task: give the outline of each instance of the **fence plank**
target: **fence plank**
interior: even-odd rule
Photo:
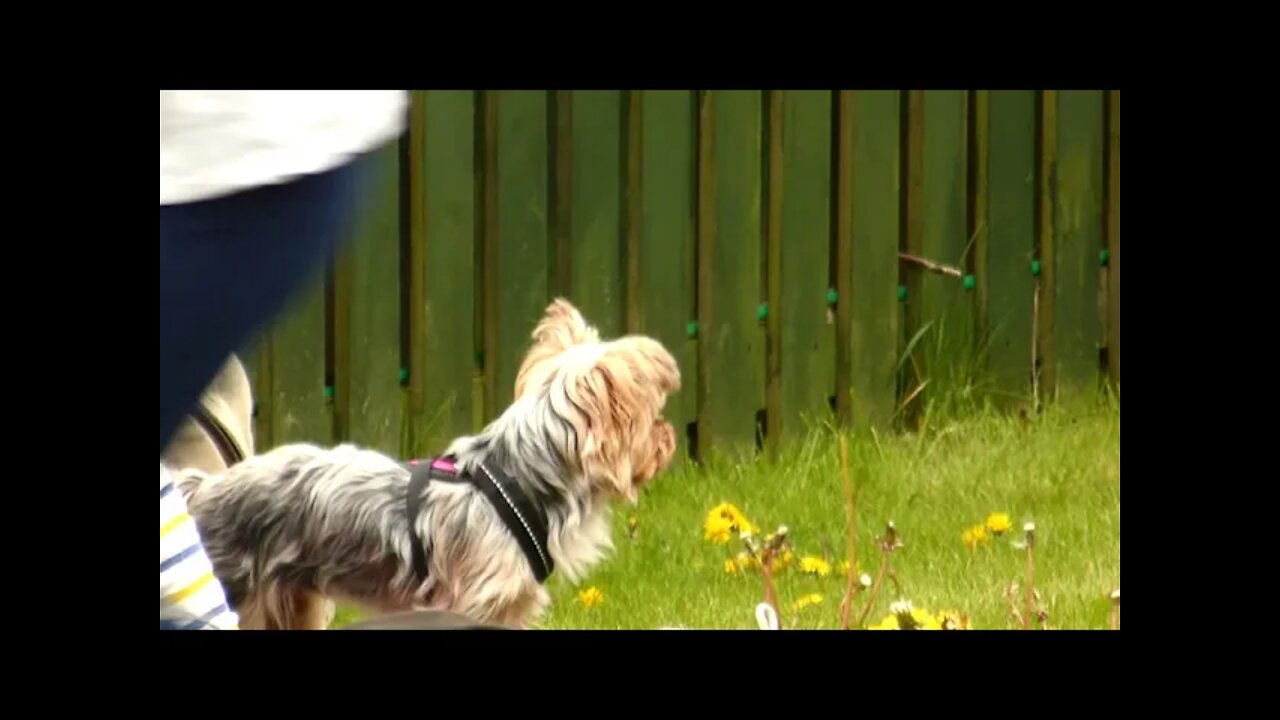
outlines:
[[[688,91],[640,91],[633,94],[628,123],[636,128],[633,151],[640,155],[631,177],[636,197],[628,223],[634,238],[631,254],[635,259],[632,280],[634,291],[628,291],[628,332],[647,334],[661,342],[675,357],[682,373],[682,390],[668,401],[666,415],[681,433],[696,419],[697,356],[695,340],[689,340],[689,324],[695,317],[695,280],[696,255],[695,232],[696,142],[695,93]]]
[[[1110,91],[1109,96],[1108,118],[1109,122],[1108,168],[1107,189],[1108,193],[1107,210],[1107,243],[1109,255],[1108,278],[1108,371],[1112,385],[1118,393],[1120,380],[1120,162],[1120,91]]]
[[[967,104],[965,91],[948,90],[922,92],[913,108],[919,115],[919,160],[915,170],[920,176],[912,181],[919,194],[917,199],[910,201],[909,213],[918,213],[918,219],[908,227],[917,234],[907,240],[909,250],[935,262],[965,270],[968,266],[967,185]],[[915,266],[908,266],[907,275],[912,278],[908,302],[916,305],[908,335],[928,327],[914,354],[924,380],[929,383],[927,393],[944,396],[961,382],[969,368],[972,333],[972,297],[968,297],[960,279],[929,272]]]
[[[1104,98],[1102,91],[1062,91],[1057,93],[1056,155],[1052,185],[1054,212],[1050,251],[1045,252],[1052,306],[1049,329],[1053,336],[1053,356],[1046,375],[1046,388],[1053,397],[1065,389],[1092,389],[1097,380],[1099,348],[1102,337],[1098,316],[1099,253],[1103,246]]]
[[[251,341],[239,354],[248,375],[253,399],[251,424],[256,452],[261,452],[271,447],[271,415],[269,383],[270,365],[269,339],[273,326],[269,326]],[[282,317],[277,319],[276,324],[283,321]]]
[[[764,181],[765,207],[765,301],[772,310],[765,318],[765,425],[763,432],[766,447],[772,452],[777,450],[782,432],[783,402],[782,349],[783,319],[782,315],[783,251],[782,237],[784,188],[784,138],[785,90],[767,91],[763,97],[765,109],[764,135],[765,173]]]
[[[983,132],[987,172],[984,229],[979,235],[979,262],[976,269],[980,295],[983,299],[981,312],[986,333],[986,364],[994,396],[1002,404],[1027,400],[1030,392],[1033,282],[1031,263],[1035,250],[1036,189],[1034,181],[1036,168],[1035,144],[1036,92],[996,90],[987,94],[987,125]]]
[[[908,347],[908,337],[913,341],[925,322],[920,302],[923,273],[900,262],[899,275],[901,309],[899,317],[903,329],[900,351],[908,355],[898,374],[900,424],[905,427],[916,426],[923,406],[921,394],[924,381],[923,352],[918,344]],[[902,247],[912,254],[921,255],[923,212],[922,194],[923,174],[923,115],[924,91],[907,91],[904,103],[905,117],[904,140],[902,144],[904,200]]]
[[[572,186],[570,245],[570,297],[590,322],[598,327],[604,337],[613,337],[621,333],[624,323],[621,199],[622,100],[620,91],[574,91],[572,95]]]
[[[1035,262],[1042,270],[1033,281],[1033,319],[1035,354],[1033,369],[1033,395],[1036,403],[1043,402],[1045,381],[1052,363],[1054,347],[1054,336],[1052,329],[1053,298],[1049,281],[1053,266],[1051,260],[1053,246],[1054,216],[1056,212],[1054,186],[1056,154],[1057,94],[1053,89],[1038,92],[1037,99],[1038,120],[1037,137],[1037,198],[1038,220]]]
[[[767,327],[770,340],[768,363],[768,438],[772,447],[784,438],[803,435],[807,421],[823,421],[830,413],[829,399],[834,393],[834,322],[829,320],[828,290],[830,285],[832,92],[825,91],[775,91],[770,98],[768,271],[770,304]]]
[[[473,421],[471,382],[474,368],[473,326],[474,322],[475,162],[473,149],[475,95],[468,91],[414,92],[411,134],[411,186],[410,388],[410,456],[421,456],[441,451],[450,439],[470,431]]]
[[[393,455],[402,454],[402,403],[400,383],[400,191],[399,147],[394,143],[375,152],[370,180],[365,188],[365,206],[357,221],[355,234],[337,273],[337,339],[339,344],[335,357],[338,380],[335,403],[342,415],[339,425],[348,441]]]
[[[474,359],[475,373],[472,384],[473,430],[479,432],[493,413],[490,401],[493,370],[487,355],[496,332],[492,321],[495,317],[493,292],[495,275],[488,257],[496,249],[498,196],[497,173],[498,151],[497,92],[477,90],[476,99],[475,150],[477,214],[477,239],[475,253],[474,285],[476,289],[473,336],[476,350]]]
[[[753,446],[756,434],[755,414],[763,405],[764,334],[756,314],[762,298],[761,168],[762,93],[758,91],[709,91],[703,94],[700,123],[699,252],[699,317],[700,332],[699,425],[699,455],[706,458],[709,448],[742,449]]]
[[[687,428],[696,423],[699,449],[754,445],[757,413],[765,406],[770,444],[794,433],[806,413],[821,412],[834,389],[840,416],[855,424],[887,425],[898,403],[894,372],[903,341],[928,322],[935,324],[914,353],[931,395],[966,377],[980,348],[997,398],[1025,398],[1035,349],[1046,395],[1097,381],[1099,345],[1104,344],[1112,383],[1119,377],[1119,93],[1000,91],[970,95],[960,91],[911,92],[904,124],[902,94],[894,91],[778,92],[776,107],[756,91],[450,92],[414,92],[409,174],[409,271],[402,281],[395,150],[385,150],[374,207],[360,217],[358,239],[339,265],[333,362],[325,361],[326,293],[316,282],[246,356],[258,402],[257,444],[264,448],[296,440],[355,440],[390,452],[426,453],[505,408],[530,330],[553,292],[565,292],[607,336],[627,331],[653,335],[673,351],[683,371],[684,389],[667,407],[670,420]],[[975,274],[976,292],[969,295],[962,280],[898,264],[899,237],[910,252]],[[407,284],[409,392],[400,391],[400,286]],[[826,285],[835,275],[836,323],[827,320]],[[325,403],[325,370],[337,371],[333,405]],[[896,300],[900,276],[908,287],[905,306]],[[1034,256],[1043,270],[1037,282],[1027,267]],[[1100,273],[1098,252],[1109,250],[1109,267]],[[756,315],[767,300],[767,329]]]
[[[487,93],[486,110],[493,113],[491,147],[494,175],[486,179],[485,260],[485,395],[486,419],[493,419],[511,403],[516,372],[528,346],[530,334],[550,299],[548,271],[550,253],[548,187],[547,93],[534,91],[496,91]]]
[[[334,441],[331,408],[325,395],[326,326],[323,271],[318,273],[293,300],[270,332],[270,374],[266,384],[271,396],[270,437],[272,446],[298,442],[326,445]]]
[[[841,91],[838,121],[837,223],[838,363],[837,409],[841,418],[858,426],[886,427],[893,418],[896,401],[896,368],[900,344],[899,305],[897,298],[901,220],[901,99],[899,91]]]

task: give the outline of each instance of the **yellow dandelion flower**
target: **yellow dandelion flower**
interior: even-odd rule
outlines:
[[[1012,527],[1011,521],[1009,515],[1005,513],[993,513],[985,520],[985,526],[987,530],[997,536],[1001,535]]]
[[[704,527],[706,539],[721,544],[728,542],[732,533],[736,532],[740,534],[755,534],[756,529],[736,506],[729,503],[722,503],[710,510],[707,516]]]
[[[604,598],[602,591],[598,588],[593,586],[581,591],[578,595],[579,602],[585,607],[589,609],[598,606],[603,602]]]
[[[989,539],[986,533],[986,528],[982,525],[977,525],[962,532],[962,539],[967,548],[972,552],[979,545]]]
[[[794,564],[796,558],[794,552],[790,550],[787,550],[774,558],[774,570],[784,570],[790,567]]]
[[[890,609],[891,615],[896,621],[896,629],[910,630],[941,630],[941,625],[934,615],[923,609],[914,608],[909,601],[901,600],[891,604]],[[883,629],[895,629],[895,628],[879,628]]]
[[[900,629],[897,616],[893,614],[890,614],[881,621],[867,626],[867,630],[898,630]]]
[[[862,575],[862,569],[860,563],[855,566],[851,566],[849,560],[845,559],[840,562],[838,566],[838,572],[842,575],[847,577],[851,574],[856,575]]]
[[[729,574],[734,574],[739,570],[737,563],[734,559],[730,558],[725,560],[724,567],[725,572]]]
[[[932,614],[925,610],[921,609],[913,609],[910,614],[914,628],[920,630],[942,630],[941,622]]]
[[[758,558],[744,551],[739,553],[733,558],[726,561],[726,572],[745,572],[760,568],[760,562]],[[728,570],[731,562],[734,566],[734,570]]]
[[[741,510],[731,503],[720,503],[709,512],[722,516],[731,521],[733,521],[742,516]]]
[[[829,564],[821,558],[814,556],[805,556],[800,561],[800,568],[804,573],[824,577],[830,574],[831,568]]]
[[[758,530],[741,512],[731,506],[732,511],[731,518],[734,528],[741,535],[756,535]]]
[[[796,612],[802,611],[808,607],[822,603],[824,599],[823,595],[816,593],[812,593],[803,596],[796,600],[793,606]]]
[[[725,544],[731,539],[733,529],[731,521],[717,514],[708,515],[704,529],[704,533],[705,539],[717,544]]]

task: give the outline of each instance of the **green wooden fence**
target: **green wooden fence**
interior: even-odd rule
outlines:
[[[515,372],[534,323],[551,297],[567,296],[607,335],[648,333],[668,346],[681,365],[685,387],[669,404],[669,418],[688,431],[693,451],[771,446],[833,413],[843,422],[884,427],[916,418],[924,402],[962,388],[1010,407],[1119,381],[1119,91],[427,91],[413,93],[410,130],[398,146],[380,151],[367,205],[346,252],[294,302],[293,308],[246,354],[256,386],[259,447],[295,441],[328,443],[349,440],[396,454],[426,454],[493,417],[510,402]]]

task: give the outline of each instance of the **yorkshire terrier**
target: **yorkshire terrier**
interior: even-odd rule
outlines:
[[[668,396],[680,388],[680,374],[673,356],[653,338],[631,336],[605,342],[570,303],[558,299],[547,308],[517,375],[514,403],[477,435],[457,438],[439,458],[404,464],[382,454],[344,444],[330,450],[303,444],[281,446],[216,474],[186,469],[179,482],[218,576],[246,628],[324,629],[326,599],[352,602],[378,614],[420,609],[447,610],[465,615],[480,623],[525,628],[551,602],[543,583],[556,568],[575,582],[611,548],[610,505],[616,499],[636,503],[638,491],[672,461],[677,435],[661,415]]]

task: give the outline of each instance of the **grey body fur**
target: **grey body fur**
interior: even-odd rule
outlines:
[[[396,461],[379,453],[347,445],[329,449],[295,443],[249,459],[218,475],[187,470],[179,481],[216,571],[236,607],[244,605],[254,587],[279,582],[329,597],[353,601],[381,613],[418,607],[447,608],[485,622],[517,624],[522,616],[542,610],[548,600],[514,537],[486,498],[468,483],[428,483],[416,527],[425,547],[431,572],[423,583],[413,573],[406,499],[410,473]],[[568,468],[561,453],[539,452],[553,446],[570,452],[573,435],[557,423],[520,423],[521,409],[514,406],[481,435],[459,439],[448,449],[461,473],[475,471],[481,461],[501,469],[546,509],[549,529],[549,550],[559,570],[574,580],[610,548],[608,504],[603,497],[593,498],[588,486]],[[530,437],[545,430],[557,437]]]
[[[324,627],[316,609],[328,598],[351,600],[380,613],[422,608],[456,611],[483,623],[523,626],[550,602],[517,541],[486,497],[469,483],[429,483],[416,517],[409,517],[406,496],[411,473],[392,458],[349,445],[327,449],[301,444],[281,446],[214,475],[193,469],[181,472],[179,483],[213,564],[247,627]],[[475,472],[481,463],[503,472],[545,510],[548,520],[548,550],[558,570],[574,582],[611,547],[609,509],[611,499],[637,500],[637,490],[670,463],[675,451],[675,431],[661,416],[668,395],[680,388],[679,370],[671,354],[649,337],[626,337],[604,343],[571,304],[559,299],[549,306],[518,374],[514,403],[478,435],[456,439],[447,450],[461,473]],[[410,521],[424,544],[430,572],[425,580],[413,574]]]

